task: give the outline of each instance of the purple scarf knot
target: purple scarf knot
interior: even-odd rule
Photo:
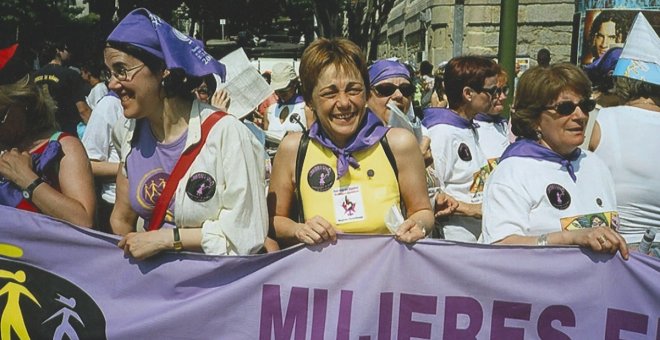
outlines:
[[[500,125],[504,127],[508,124],[507,119],[499,115],[490,115],[483,113],[479,113],[475,116],[474,121],[486,122],[495,124]]]
[[[358,161],[354,158],[353,153],[369,148],[379,142],[385,135],[390,127],[385,127],[380,119],[374,114],[371,111],[367,110],[366,114],[359,126],[356,133],[348,142],[345,148],[341,148],[336,146],[317,121],[313,123],[309,131],[309,137],[332,151],[337,158],[337,178],[339,179],[348,172],[348,165],[356,169],[360,166]]]
[[[505,159],[509,157],[526,157],[541,160],[545,160],[557,163],[565,167],[571,178],[575,183],[577,180],[572,162],[578,159],[581,154],[581,149],[577,148],[567,157],[563,157],[554,151],[544,146],[537,142],[527,139],[522,138],[511,144],[503,153],[500,159],[500,163]]]

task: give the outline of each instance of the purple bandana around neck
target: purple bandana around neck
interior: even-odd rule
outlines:
[[[128,14],[117,26],[107,38],[108,42],[128,43],[144,50],[163,60],[168,69],[182,68],[187,75],[199,77],[215,73],[224,81],[226,73],[225,66],[208,54],[196,40],[182,33],[154,14],[143,8],[139,8]]]
[[[288,105],[293,105],[298,104],[304,102],[302,95],[297,94],[293,96],[287,101],[281,101],[278,97],[278,101],[277,102],[279,106]]]
[[[439,124],[451,125],[455,127],[467,129],[468,128],[473,129],[478,127],[478,124],[475,123],[464,118],[459,115],[454,111],[446,108],[441,108],[433,107],[431,108],[424,109],[424,111],[422,123],[427,129]]]
[[[408,70],[404,65],[397,61],[385,60],[378,60],[371,65],[368,70],[369,77],[370,83],[372,86],[384,80],[397,77],[402,77],[410,81],[411,79],[410,74]]]
[[[358,133],[351,138],[345,148],[339,148],[334,143],[327,135],[318,122],[318,120],[313,123],[309,131],[309,137],[314,140],[318,141],[321,145],[331,150],[337,158],[337,165],[338,179],[348,172],[349,165],[355,168],[359,168],[359,164],[352,154],[355,152],[369,148],[379,142],[388,131],[390,127],[385,127],[380,119],[368,109],[366,115],[358,129]]]
[[[502,115],[490,115],[483,113],[478,113],[473,120],[481,122],[486,122],[501,125],[505,125],[508,123],[506,118],[501,116]]]
[[[569,157],[565,158],[554,151],[532,140],[522,138],[511,144],[503,153],[500,159],[500,163],[505,159],[509,157],[526,157],[540,160],[544,160],[558,163],[565,167],[573,181],[576,182],[577,178],[574,172],[574,168],[571,162],[577,160],[581,154],[581,148],[576,148]]]

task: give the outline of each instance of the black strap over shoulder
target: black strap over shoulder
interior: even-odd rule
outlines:
[[[396,160],[391,149],[386,135],[384,135],[380,142],[387,157],[390,164],[391,165],[397,179],[398,179],[398,169],[396,164]]]
[[[302,135],[299,143],[295,167],[295,171],[296,191],[298,215],[298,222],[304,223],[304,219],[303,206],[300,188],[300,182],[302,169],[308,146],[310,138],[309,139],[308,131],[304,131]]]

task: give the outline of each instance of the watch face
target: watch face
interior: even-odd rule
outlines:
[[[30,199],[30,195],[27,190],[23,190],[22,193],[23,197],[28,200]]]

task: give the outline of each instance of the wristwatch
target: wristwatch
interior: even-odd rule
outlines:
[[[183,245],[180,239],[179,229],[176,227],[174,228],[173,229],[173,233],[174,237],[173,246],[174,250],[178,252],[179,251],[183,250]]]
[[[31,202],[32,200],[33,192],[40,184],[44,183],[44,180],[40,177],[36,179],[24,189],[22,190],[22,194],[25,199]]]

